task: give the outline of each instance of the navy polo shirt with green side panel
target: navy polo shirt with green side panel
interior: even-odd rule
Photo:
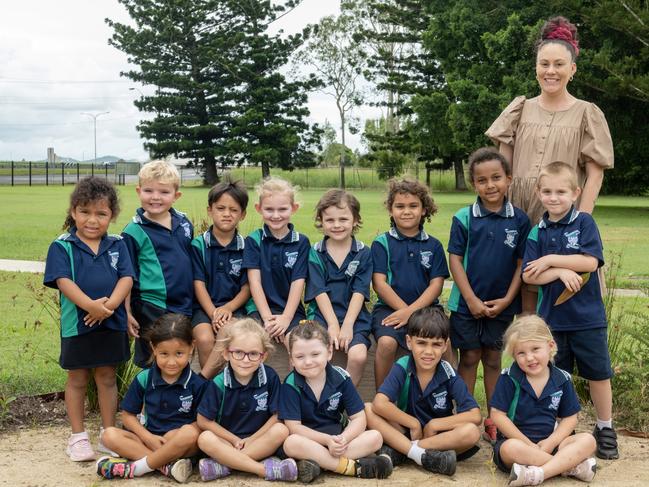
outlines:
[[[210,420],[215,421],[231,433],[241,438],[246,438],[259,431],[270,418],[278,412],[281,382],[276,372],[270,367],[261,363],[255,374],[251,378],[249,383],[244,385],[239,383],[229,365],[213,379],[213,386],[206,392],[205,396],[198,409],[198,413]]]
[[[82,241],[76,236],[76,228],[72,227],[69,232],[62,235],[50,245],[47,256],[44,277],[44,285],[57,289],[56,279],[65,278],[72,280],[90,299],[109,298],[121,278],[135,276],[127,248],[122,237],[115,235],[106,235],[101,238],[97,255]],[[89,313],[77,306],[60,292],[61,316],[61,336],[64,338],[82,335],[103,328],[107,328],[118,331],[126,331],[127,318],[124,303],[120,303],[112,315],[92,327],[85,325],[83,319]]]
[[[240,292],[243,285],[247,283],[247,272],[242,268],[245,243],[245,238],[236,232],[231,242],[224,247],[217,241],[212,232],[212,226],[205,232],[192,240],[192,260],[193,280],[198,281],[203,281],[215,307],[219,307],[228,303]],[[234,311],[234,314],[246,314],[244,308]],[[200,304],[195,300],[195,309],[200,309]]]
[[[456,414],[480,407],[469,392],[465,383],[448,362],[441,359],[430,382],[423,391],[417,376],[416,366],[413,356],[409,354],[402,357],[395,363],[377,392],[385,395],[402,410],[408,414],[417,418],[423,428],[430,420],[451,416],[455,407]]]
[[[528,237],[524,256],[523,271],[529,262],[550,254],[566,255],[583,254],[595,257],[598,261],[598,268],[604,264],[602,243],[596,223],[590,214],[580,212],[573,208],[560,221],[554,222],[549,221],[547,211],[537,226],[532,229]],[[566,288],[564,283],[559,279],[544,285],[540,286],[536,313],[545,320],[553,331],[573,331],[600,328],[608,326],[602,297],[598,272],[591,272],[588,280],[577,293],[561,304],[555,306],[556,301]]]
[[[193,226],[183,213],[171,208],[171,230],[145,217],[143,208],[138,208],[132,221],[124,229],[122,234],[130,253],[133,265],[136,271],[136,278],[131,295],[132,300],[139,300],[150,303],[169,312],[191,316],[193,307],[193,281],[191,255],[191,242],[193,238]]]
[[[322,433],[333,435],[339,435],[343,430],[343,411],[350,417],[364,410],[364,405],[348,373],[344,369],[327,363],[326,368],[326,379],[324,387],[318,400],[303,376],[294,370],[288,374],[281,388],[279,412],[279,419],[299,421],[305,426]]]
[[[463,256],[463,266],[468,278],[470,286],[477,297],[484,301],[502,298],[506,295],[515,273],[518,260],[523,258],[527,236],[530,230],[530,221],[526,214],[506,200],[499,212],[492,212],[486,209],[479,198],[473,205],[460,209],[453,217],[448,247],[449,254]],[[455,282],[447,305],[451,311],[469,315],[470,311]],[[521,312],[520,295],[498,316],[510,317]]]

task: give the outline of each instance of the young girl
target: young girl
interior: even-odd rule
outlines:
[[[577,424],[577,416],[580,406],[569,374],[553,365],[552,361],[557,351],[550,329],[540,317],[532,315],[517,319],[507,330],[504,337],[506,352],[516,360],[499,378],[490,404],[492,418],[498,429],[498,438],[494,446],[494,463],[505,472],[511,471],[509,486],[538,485],[548,478],[561,474],[575,477],[587,482],[593,479],[596,469],[596,461],[592,456],[596,448],[595,438],[589,433],[572,434]]]
[[[97,474],[107,479],[139,477],[156,469],[179,482],[186,482],[192,471],[191,457],[198,452],[197,440],[200,432],[196,424],[197,407],[210,383],[190,370],[189,364],[193,350],[193,343],[191,322],[188,317],[177,314],[165,314],[153,323],[146,336],[153,350],[153,366],[138,373],[121,403],[122,421],[126,429],[108,428],[104,434],[104,444],[123,458],[101,457],[97,463]],[[136,416],[143,411],[142,423]]]
[[[389,231],[378,236],[372,244],[373,275],[372,282],[379,299],[372,312],[372,331],[377,342],[375,362],[375,383],[378,390],[394,362],[398,346],[406,350],[405,336],[408,319],[415,310],[434,305],[437,313],[444,314],[438,303],[444,281],[449,275],[444,251],[440,242],[425,232],[422,225],[436,213],[437,209],[427,187],[419,181],[405,180],[390,180],[386,206],[390,215],[391,227]]]
[[[247,271],[250,289],[257,311],[253,316],[260,319],[272,338],[279,342],[283,341],[286,333],[293,329],[305,316],[304,308],[301,301],[307,275],[307,264],[310,244],[307,237],[294,230],[290,220],[299,207],[295,199],[296,190],[290,183],[280,178],[270,177],[256,187],[260,201],[254,207],[261,216],[264,223],[263,228],[255,231],[247,237],[244,251],[243,266]]]
[[[306,288],[305,301],[310,302],[307,312],[310,319],[314,319],[327,326],[334,349],[344,350],[348,355],[346,369],[349,373],[355,386],[360,382],[370,346],[371,317],[364,303],[370,298],[369,289],[372,272],[372,262],[370,249],[361,242],[356,240],[353,235],[361,227],[360,202],[351,194],[339,189],[331,189],[321,198],[316,207],[316,226],[323,231],[325,238],[313,246],[309,258],[309,273]]]
[[[386,478],[392,473],[391,459],[386,455],[370,456],[382,446],[382,437],[378,431],[366,430],[366,419],[363,402],[345,370],[328,363],[332,355],[332,348],[328,332],[316,322],[306,320],[289,335],[289,356],[294,370],[286,377],[280,398],[279,416],[285,423],[291,434],[284,443],[284,450],[288,456],[298,459],[298,481],[309,483],[320,474],[320,468],[345,475],[367,478]],[[344,419],[344,412],[348,419]]]
[[[220,478],[229,475],[232,469],[251,473],[267,480],[295,481],[297,477],[297,466],[293,459],[281,460],[273,456],[288,435],[288,428],[277,420],[280,386],[280,381],[275,371],[263,363],[273,348],[270,336],[254,319],[245,318],[222,329],[215,348],[227,363],[226,367],[213,381],[198,409],[198,426],[204,430],[198,441],[199,447],[211,457],[199,460],[199,470],[203,481]]]
[[[103,178],[89,177],[81,180],[72,192],[64,229],[68,230],[49,246],[43,284],[60,290],[61,318],[61,352],[59,364],[69,372],[65,390],[65,403],[72,430],[66,452],[74,462],[94,460],[95,455],[84,427],[84,404],[88,382],[93,368],[102,421],[98,449],[108,453],[102,442],[103,428],[114,426],[117,403],[117,392],[115,371],[117,364],[128,360],[130,353],[127,331],[126,311],[123,303],[132,286],[134,274],[125,244],[120,237],[107,235],[108,226],[119,214],[118,198],[114,187]]]

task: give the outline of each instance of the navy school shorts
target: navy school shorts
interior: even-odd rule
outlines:
[[[497,350],[502,350],[503,344],[502,340],[504,333],[512,320],[512,316],[498,316],[494,318],[482,317],[484,318],[475,318],[471,315],[462,313],[452,312],[450,319],[451,335],[450,333],[452,347],[461,350],[472,350],[486,348]]]
[[[613,375],[608,348],[607,333],[607,327],[575,331],[552,331],[558,350],[555,360],[556,366],[572,374],[576,363],[579,376],[585,379],[594,381],[610,379]]]

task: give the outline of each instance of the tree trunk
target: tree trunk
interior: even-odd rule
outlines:
[[[205,185],[212,186],[220,181],[216,170],[216,163],[214,157],[213,157],[208,157],[203,161],[204,173],[204,177],[203,177]]]
[[[431,173],[432,169],[428,163],[427,162],[425,166],[426,168],[426,183],[427,187],[431,188]]]
[[[264,179],[270,176],[270,170],[269,163],[266,161],[262,161],[262,179]]]
[[[463,163],[460,157],[455,156],[453,163],[455,174],[455,190],[466,190],[467,188],[464,174],[464,170]]]
[[[341,115],[341,121],[342,143],[342,150],[340,162],[340,188],[345,189],[345,155],[346,150],[345,141],[345,118],[343,113],[341,112],[340,117]]]

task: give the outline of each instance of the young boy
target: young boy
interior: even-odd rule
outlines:
[[[481,421],[479,406],[469,392],[462,378],[457,375],[449,363],[441,359],[448,346],[449,324],[432,308],[424,308],[413,313],[409,319],[406,340],[410,354],[400,358],[394,365],[378,391],[373,403],[365,405],[368,427],[377,430],[382,434],[385,443],[380,452],[390,456],[395,466],[404,461],[406,456],[429,471],[453,476],[456,468],[456,460],[469,458],[479,449],[476,445],[480,437],[478,426]]]
[[[476,150],[469,158],[469,173],[478,198],[473,205],[460,209],[453,218],[448,246],[450,270],[454,280],[448,307],[451,312],[451,345],[461,351],[458,372],[467,385],[470,393],[474,393],[478,364],[482,361],[484,373],[484,386],[488,405],[501,370],[502,336],[515,315],[520,313],[521,264],[530,223],[526,214],[508,201],[506,195],[512,179],[510,165],[495,147],[486,147]],[[485,439],[492,442],[496,441],[496,427],[488,416],[484,421]]]
[[[134,363],[140,367],[148,367],[151,349],[147,342],[139,338],[157,318],[167,313],[176,313],[192,317],[193,285],[190,254],[193,226],[184,214],[171,207],[181,195],[179,189],[180,177],[176,166],[161,160],[146,163],[138,173],[139,181],[136,189],[141,205],[132,220],[124,229],[122,235],[127,246],[136,274],[136,278],[130,296],[126,301],[129,333],[136,338]]]
[[[597,423],[593,433],[597,441],[597,457],[605,459],[619,458],[616,434],[612,426],[612,393],[610,379],[612,375],[607,340],[607,323],[597,269],[604,264],[602,246],[598,229],[591,215],[577,211],[573,205],[580,195],[575,169],[562,162],[555,162],[543,167],[537,182],[537,194],[546,211],[540,223],[532,229],[528,237],[523,263],[523,279],[526,283],[542,286],[536,312],[549,324],[558,347],[555,365],[571,373],[576,360],[579,375],[589,381],[590,394],[597,414]]]
[[[246,314],[245,305],[250,296],[246,273],[242,266],[245,239],[238,233],[237,226],[245,217],[248,200],[248,194],[242,181],[217,183],[209,192],[207,212],[213,223],[206,232],[193,240],[191,253],[195,295],[194,312],[192,320],[193,334],[198,351],[200,366],[204,367],[215,343],[215,335],[219,328],[228,323],[234,315],[242,316]],[[216,370],[209,372],[204,370],[209,378]]]

